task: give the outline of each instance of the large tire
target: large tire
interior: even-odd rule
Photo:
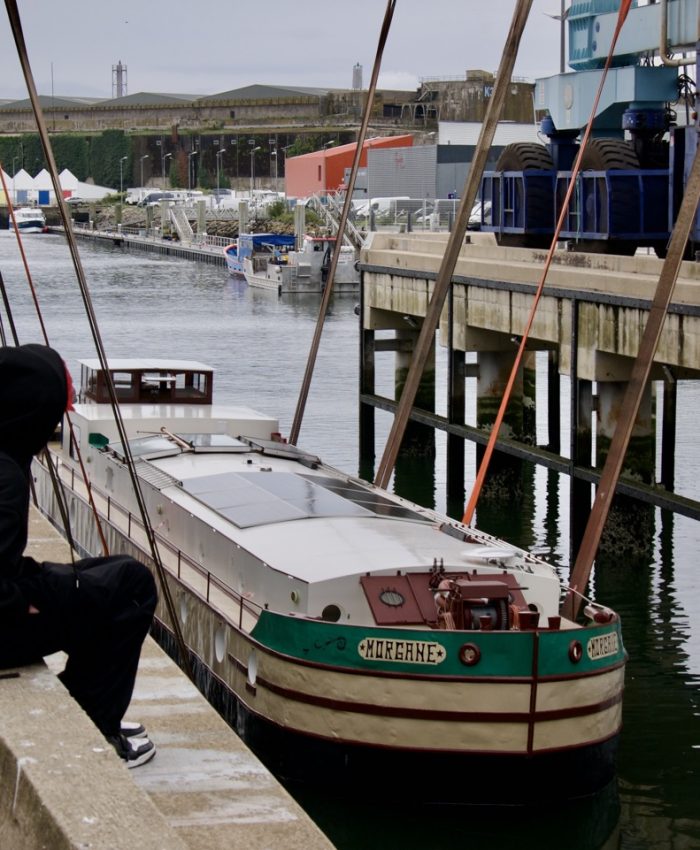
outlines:
[[[497,234],[497,243],[507,246],[540,248],[549,246],[554,228],[554,192],[551,181],[543,177],[541,181],[536,178],[529,181],[526,198],[521,197],[522,187],[518,186],[518,196],[517,201],[524,209],[526,227],[550,228],[549,234],[535,233],[511,234],[503,233]],[[536,143],[514,143],[505,147],[496,163],[496,171],[554,171],[553,159],[546,147]]]
[[[640,166],[638,158],[631,143],[621,139],[601,138],[591,138],[588,143],[581,162],[581,171],[637,170]],[[597,181],[598,220],[611,231],[622,230],[632,220],[638,217],[640,201],[637,185],[631,181],[624,191],[614,191],[608,205],[608,185],[603,177]],[[576,243],[577,250],[586,252],[618,254],[632,256],[639,245],[636,241],[608,239],[606,240],[581,240]],[[593,209],[588,209],[587,214],[593,216]],[[589,197],[589,203],[595,203],[594,197]],[[610,221],[605,220],[609,212]]]

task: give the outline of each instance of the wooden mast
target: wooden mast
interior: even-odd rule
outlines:
[[[377,486],[387,489],[409,417],[432,344],[467,228],[469,216],[476,198],[487,158],[510,84],[519,45],[533,0],[518,0],[497,74],[494,88],[480,134],[454,224],[436,280],[433,293],[416,344],[406,380],[374,482]]]

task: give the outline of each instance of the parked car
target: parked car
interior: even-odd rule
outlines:
[[[137,203],[137,206],[142,207],[151,206],[159,203],[163,201],[176,201],[176,196],[170,192],[154,191],[147,194]]]

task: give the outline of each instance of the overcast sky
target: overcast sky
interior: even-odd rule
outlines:
[[[212,94],[252,84],[351,88],[353,65],[362,64],[364,88],[369,82],[387,0],[325,0],[269,0],[262,2],[227,0],[200,0],[196,2],[149,0],[52,0],[17,0],[38,93],[50,95],[54,95],[112,97],[112,66],[120,61],[127,66],[128,93],[149,92]],[[379,80],[379,88],[415,89],[421,77],[463,77],[466,69],[496,71],[516,0],[397,0]],[[560,24],[546,15],[560,12],[561,0],[534,0],[514,74],[531,80],[558,72]],[[26,98],[27,94],[4,4],[0,10],[0,98]]]

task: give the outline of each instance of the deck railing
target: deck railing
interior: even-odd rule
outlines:
[[[238,626],[240,630],[243,626],[243,615],[247,614],[257,620],[263,608],[235,591],[221,579],[169,542],[164,536],[154,529],[153,533],[156,540],[164,567],[183,584],[187,584],[190,590],[208,604],[213,604],[212,592],[217,591],[230,600],[238,611]],[[132,544],[142,552],[145,558],[151,560],[150,551],[135,539],[136,535],[141,535],[147,540],[145,528],[142,519],[112,497],[91,484],[91,490],[94,502],[102,501],[102,515],[119,532],[126,535]],[[59,479],[69,487],[72,493],[83,505],[85,510],[91,511],[87,499],[78,488],[87,491],[83,475],[75,468],[68,465],[56,458]],[[197,584],[185,578],[185,574],[190,569],[200,580]],[[204,586],[204,592],[198,591],[198,586]],[[37,463],[45,467],[43,461],[37,459]],[[164,556],[169,556],[169,564]]]

